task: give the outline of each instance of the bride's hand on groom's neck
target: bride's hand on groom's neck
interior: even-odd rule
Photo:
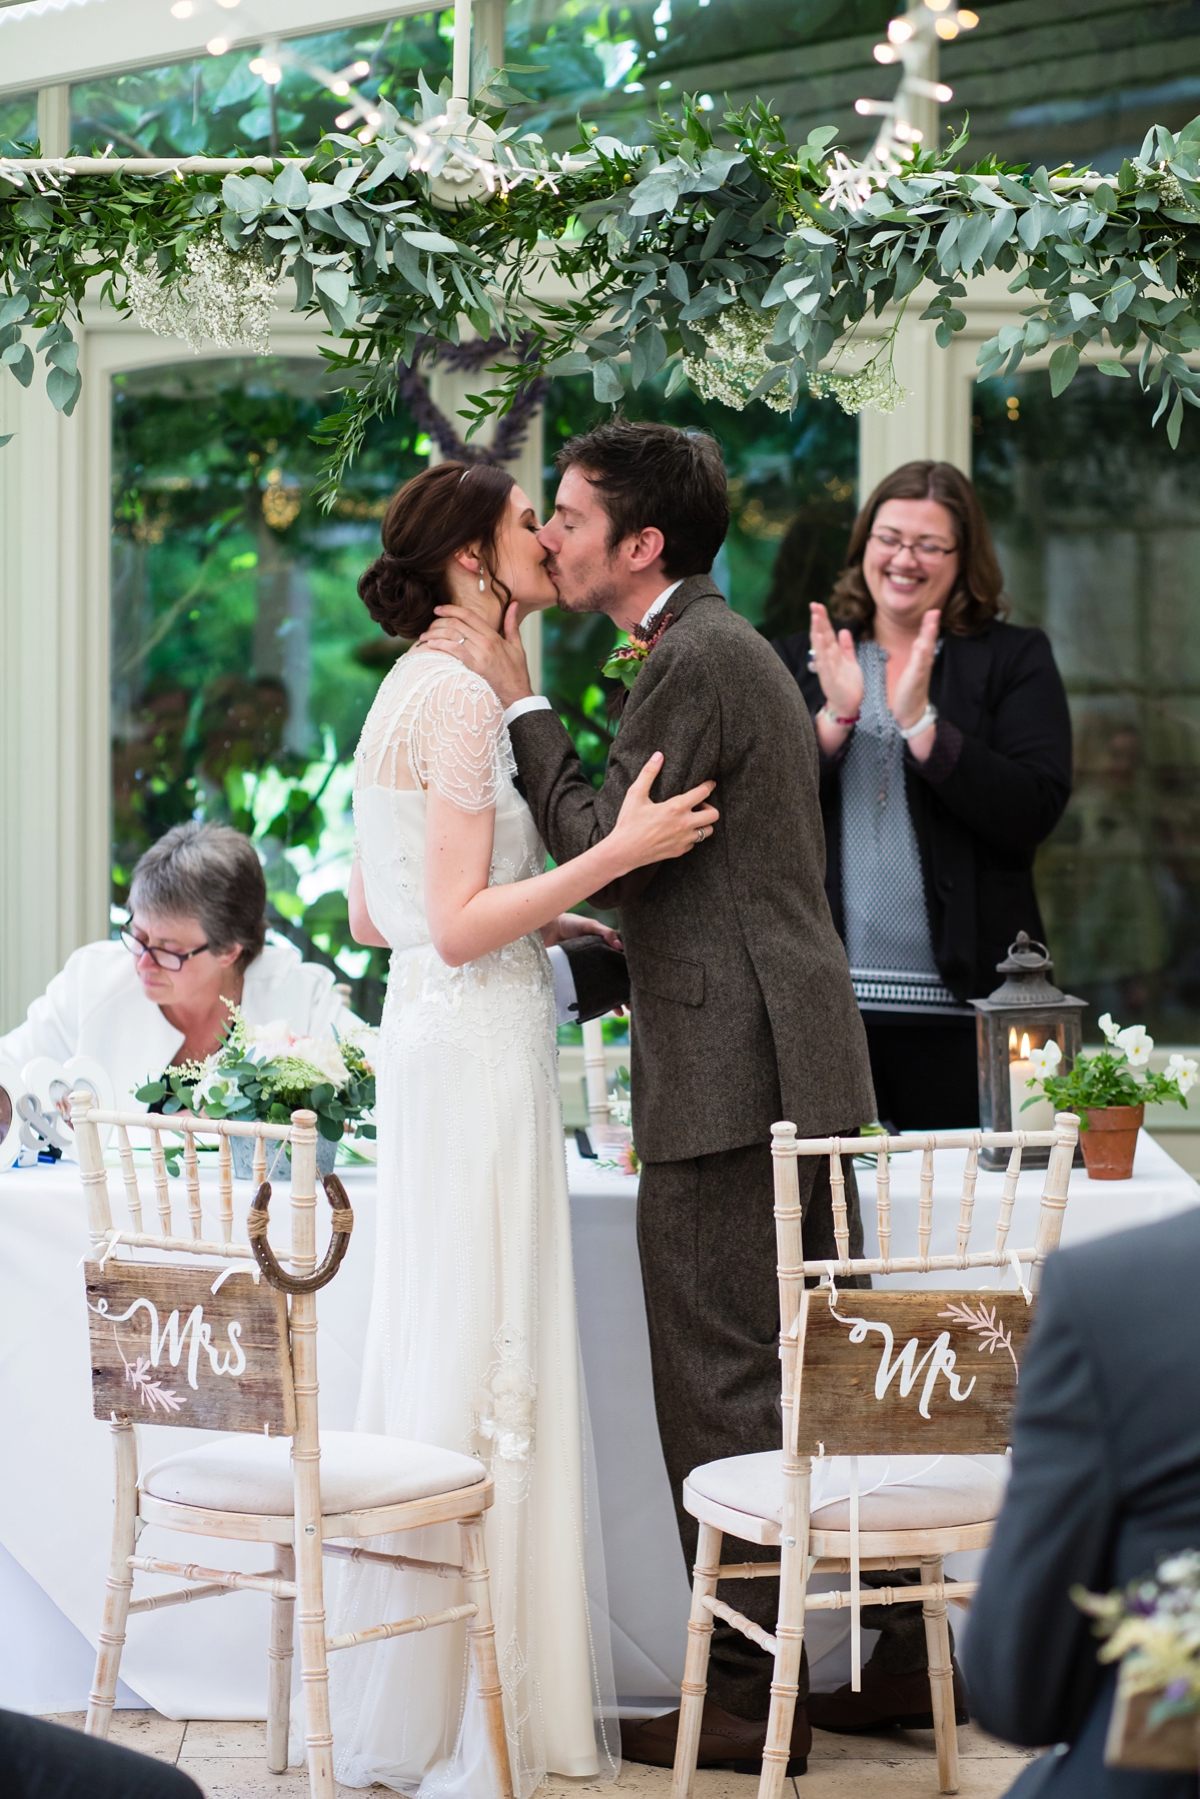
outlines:
[[[453,656],[487,680],[504,709],[533,693],[523,646],[519,633],[518,608],[515,602],[506,609],[501,634],[494,631],[473,611],[454,605],[439,606],[435,621],[418,641]]]

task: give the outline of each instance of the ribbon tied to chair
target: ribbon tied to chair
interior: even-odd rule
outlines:
[[[301,1276],[289,1274],[283,1270],[268,1241],[269,1205],[272,1191],[270,1183],[265,1181],[260,1185],[247,1219],[247,1234],[255,1259],[269,1283],[281,1291],[292,1294],[313,1294],[332,1280],[346,1252],[354,1222],[353,1212],[342,1184],[335,1175],[330,1174],[321,1180],[331,1207],[333,1233],[323,1261],[312,1274]]]

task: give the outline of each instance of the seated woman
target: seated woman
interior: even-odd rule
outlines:
[[[355,1024],[329,970],[305,961],[286,940],[266,941],[266,885],[259,860],[248,838],[226,826],[188,822],[171,829],[137,861],[130,890],[131,920],[118,941],[99,941],[79,948],[30,1008],[25,1022],[0,1039],[0,1055],[21,1068],[37,1055],[62,1061],[83,1053],[103,1063],[114,1083],[117,1107],[137,1106],[134,1090],[169,1067],[203,1058],[217,1049],[230,1004],[239,1005],[248,1023],[261,1026],[284,1018],[294,1033],[314,1035]]]

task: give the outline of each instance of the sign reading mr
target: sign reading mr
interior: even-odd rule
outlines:
[[[256,1283],[249,1268],[222,1271],[213,1267],[182,1270],[153,1263],[114,1263],[86,1268],[95,1414],[98,1418],[283,1435],[294,1434],[295,1422],[285,1295],[264,1283]]]
[[[861,1455],[876,1453],[1002,1453],[1008,1444],[1020,1359],[1033,1314],[1023,1295],[975,1290],[840,1292],[822,1288],[805,1291],[800,1315],[796,1405],[797,1451],[802,1454]]]

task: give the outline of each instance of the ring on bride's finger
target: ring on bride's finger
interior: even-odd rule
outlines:
[[[460,636],[458,640],[459,644],[465,644],[466,641],[465,636]]]

